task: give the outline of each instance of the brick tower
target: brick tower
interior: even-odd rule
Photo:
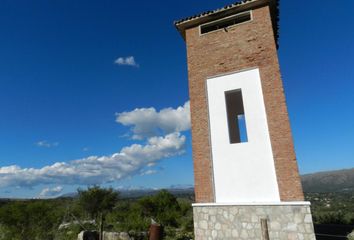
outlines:
[[[245,0],[217,10],[207,12],[174,22],[176,27],[186,41],[187,52],[192,125],[192,141],[194,165],[196,202],[193,206],[195,234],[197,240],[214,239],[269,239],[308,239],[315,240],[309,203],[304,201],[303,193],[296,160],[277,55],[278,39],[278,0]]]

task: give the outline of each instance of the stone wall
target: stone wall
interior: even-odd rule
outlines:
[[[219,206],[215,205],[207,206],[193,206],[194,217],[195,239],[200,240],[218,239],[223,240],[233,239],[248,240],[262,240],[261,223],[261,219],[268,219],[269,238],[272,240],[315,240],[314,232],[311,213],[310,206],[306,204],[302,205],[277,205],[269,206],[261,205],[239,206]]]

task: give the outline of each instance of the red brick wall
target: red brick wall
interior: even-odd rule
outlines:
[[[260,71],[264,98],[275,165],[281,200],[286,201],[303,200],[303,193],[296,160],[283,88],[269,9],[268,6],[252,10],[253,21],[229,28],[227,33],[223,30],[208,33],[200,36],[198,27],[186,29],[186,36],[188,63],[189,86],[191,105],[192,131],[192,141],[194,165],[196,202],[200,203],[209,202],[214,202],[214,195],[212,169],[211,152],[209,140],[209,133],[208,110],[206,95],[206,78],[215,75],[232,72],[254,67],[258,67]]]

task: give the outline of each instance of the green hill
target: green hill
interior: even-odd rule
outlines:
[[[310,174],[301,175],[304,192],[354,192],[354,168],[350,169],[339,170],[333,171],[321,172]]]

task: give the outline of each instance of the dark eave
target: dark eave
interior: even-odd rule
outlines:
[[[216,20],[222,18],[244,11],[268,5],[270,6],[273,25],[274,33],[275,40],[278,47],[279,11],[279,0],[243,0],[226,6],[215,10],[203,12],[203,13],[182,19],[174,22],[175,26],[185,40],[185,33],[186,29],[192,28],[208,22]]]

